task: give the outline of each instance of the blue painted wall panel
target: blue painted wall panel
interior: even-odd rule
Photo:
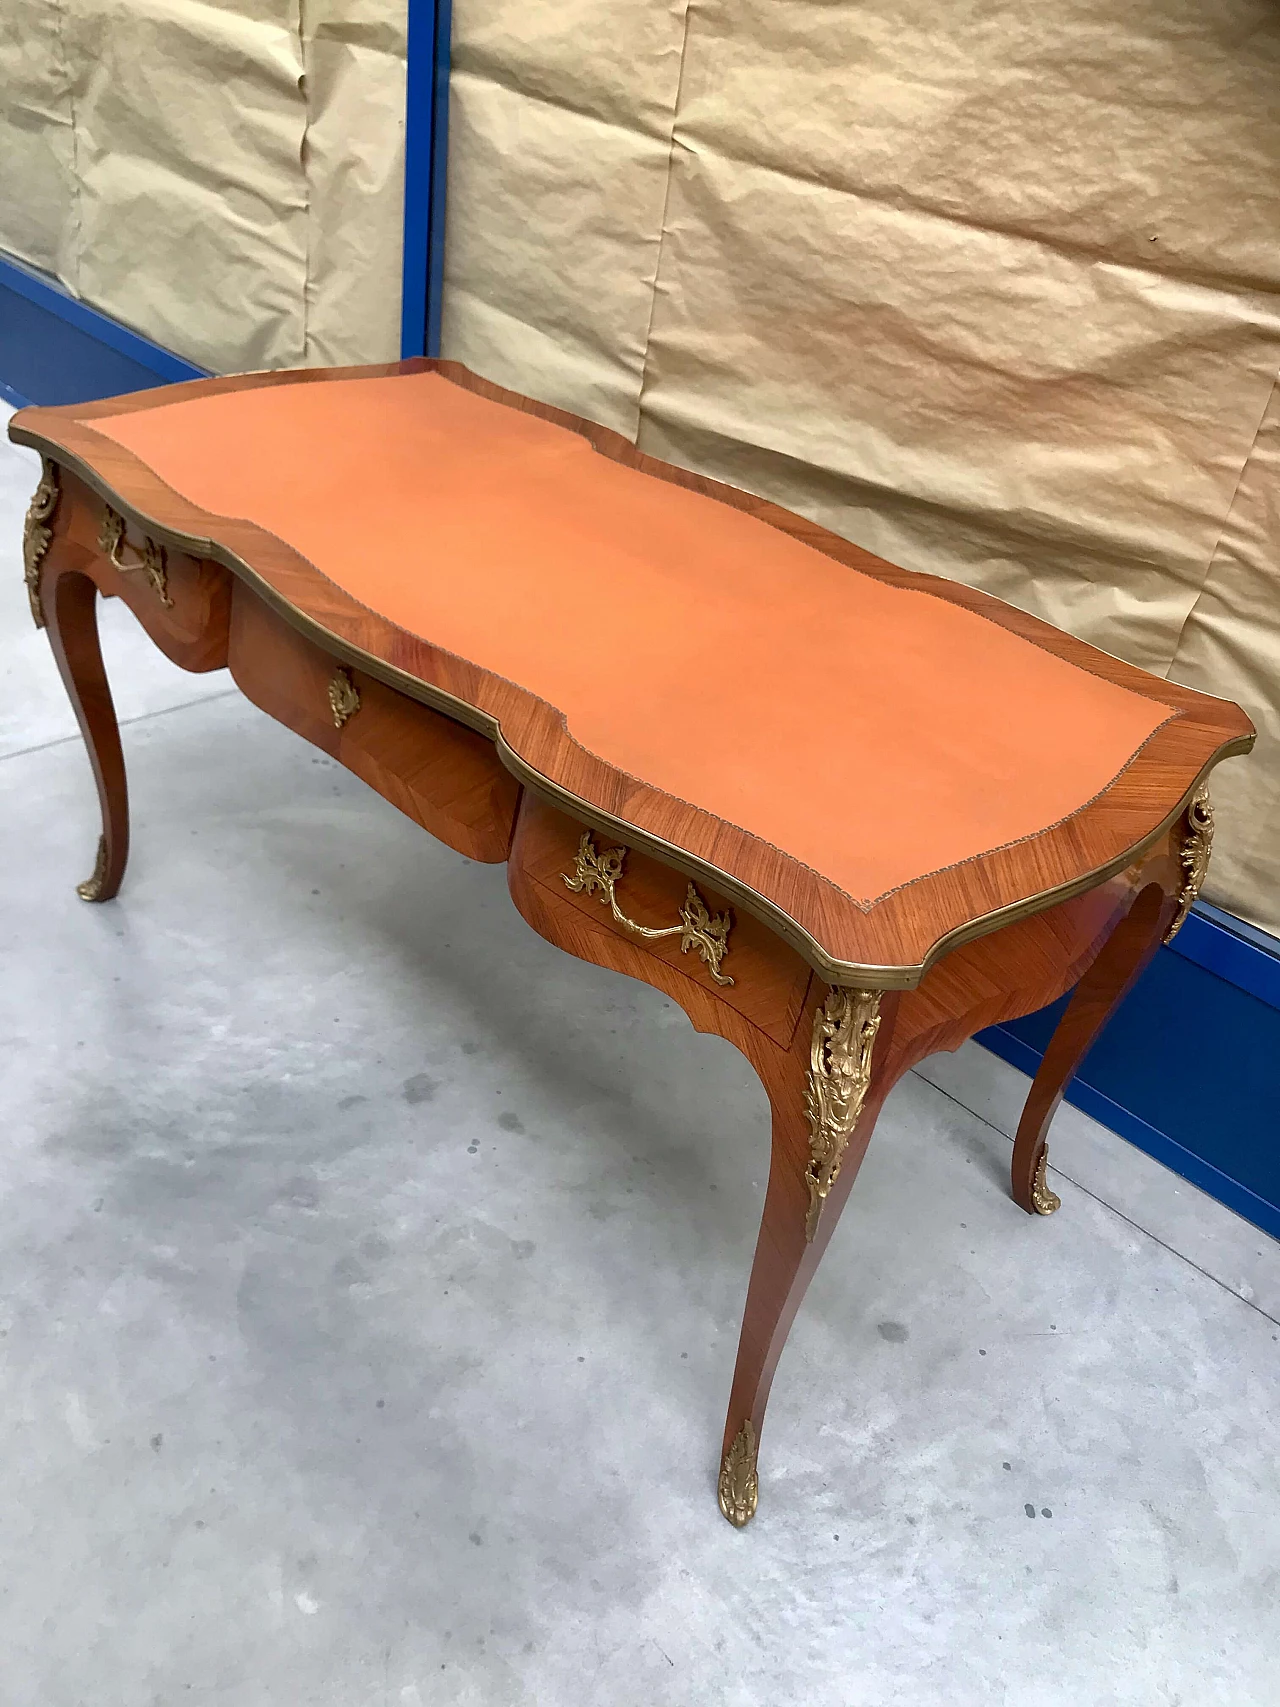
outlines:
[[[11,401],[50,404],[84,401],[203,376],[204,371],[67,294],[60,286],[9,257],[0,255],[0,384]]]
[[[51,405],[84,401],[152,387],[162,382],[155,370],[117,351],[60,316],[18,294],[0,279],[0,379],[13,400]]]

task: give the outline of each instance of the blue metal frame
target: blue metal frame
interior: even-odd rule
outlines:
[[[205,371],[76,299],[54,282],[10,257],[0,255],[0,395],[16,406],[82,401],[205,376]],[[439,354],[443,281],[451,0],[409,0],[401,355]]]
[[[401,356],[439,355],[443,272],[451,18],[451,0],[409,0],[404,205],[404,242]]]
[[[32,401],[47,404],[82,401],[204,376],[204,371],[75,299],[59,286],[9,257],[0,256],[0,392],[19,408]]]

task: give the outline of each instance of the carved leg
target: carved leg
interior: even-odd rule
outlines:
[[[718,1492],[721,1513],[738,1528],[755,1514],[758,1491],[756,1457],[772,1379],[791,1326],[852,1187],[881,1106],[897,1076],[890,1037],[898,997],[819,989],[823,1000],[812,1014],[812,1031],[803,1019],[801,1047],[781,1063],[777,1072],[761,1071],[773,1110],[772,1163],[750,1282],[725,1429]]]
[[[1153,881],[1143,887],[1080,982],[1052,1037],[1030,1089],[1016,1135],[1012,1160],[1011,1189],[1014,1200],[1027,1212],[1048,1215],[1060,1207],[1060,1199],[1046,1185],[1047,1131],[1068,1085],[1098,1035],[1154,955],[1180,904],[1176,893],[1162,882]]]
[[[104,901],[116,896],[124,872],[129,840],[127,788],[118,724],[101,654],[97,618],[95,582],[71,561],[84,553],[62,541],[54,541],[42,578],[41,604],[53,651],[84,737],[99,794],[103,825],[93,874],[78,886],[78,893],[85,901]]]

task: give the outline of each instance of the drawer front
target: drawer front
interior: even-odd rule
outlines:
[[[501,764],[492,743],[480,734],[354,668],[347,668],[297,631],[243,584],[236,582],[232,602],[230,665],[235,682],[255,704],[348,768],[434,836],[467,857],[489,864],[506,860],[521,787]]]
[[[62,470],[57,525],[76,544],[91,552],[97,560],[94,576],[103,594],[122,598],[160,649],[184,669],[197,672],[226,667],[232,577],[219,565],[156,544],[135,523],[127,522],[75,476]]]
[[[596,929],[606,931],[686,975],[737,1011],[784,1048],[791,1045],[812,974],[808,964],[764,924],[729,903],[702,881],[691,883],[688,877],[642,852],[627,847],[620,835],[598,832],[526,791],[510,860],[525,880],[533,881],[556,910],[571,909]]]

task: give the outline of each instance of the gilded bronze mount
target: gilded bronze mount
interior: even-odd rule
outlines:
[[[33,619],[37,628],[46,626],[40,588],[40,573],[43,560],[53,539],[53,531],[49,524],[60,500],[60,483],[56,465],[45,459],[41,477],[26,513],[23,534],[23,555],[24,577]]]
[[[360,709],[361,699],[348,668],[339,668],[329,682],[327,693],[329,707],[334,725],[339,730]]]
[[[758,1502],[757,1440],[752,1422],[747,1419],[725,1455],[719,1475],[717,1491],[720,1511],[734,1527],[743,1528],[756,1513]]]
[[[879,1028],[881,992],[832,988],[814,1016],[810,1063],[806,1084],[806,1113],[811,1130],[810,1159],[805,1176],[810,1196],[806,1225],[806,1242],[813,1242],[824,1204],[839,1174],[844,1155],[862,1110],[871,1082],[871,1056]]]
[[[1164,938],[1166,944],[1170,943],[1179,931],[1199,894],[1207,874],[1214,834],[1214,813],[1207,786],[1201,786],[1187,806],[1183,824],[1183,841],[1180,853],[1180,863],[1184,878],[1176,912]]]

